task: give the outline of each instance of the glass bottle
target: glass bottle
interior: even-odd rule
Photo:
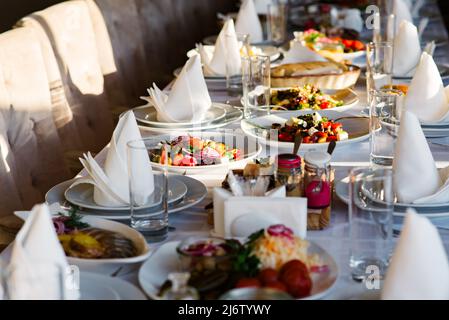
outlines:
[[[277,171],[276,172],[276,186],[286,185],[287,196],[292,197],[300,197],[303,195],[302,172],[301,165],[302,167],[302,159],[298,155],[292,154],[279,154],[276,158]]]
[[[168,279],[171,283],[171,287],[163,292],[162,297],[163,300],[199,300],[199,296],[198,291],[194,288],[188,285],[188,281],[191,275],[187,272],[176,272],[169,274]]]
[[[304,179],[304,193],[308,200],[308,230],[320,230],[325,228],[330,224],[331,212],[331,205],[333,174],[330,163],[331,157],[327,152],[312,151],[307,153],[304,158],[305,162]]]

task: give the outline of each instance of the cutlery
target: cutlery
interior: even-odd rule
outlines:
[[[294,154],[296,155],[297,154],[299,149],[302,142],[302,136],[300,132],[297,132],[295,136],[294,142],[293,153]]]
[[[328,147],[327,152],[329,155],[333,155],[332,154],[336,146],[336,141],[332,140],[331,142],[330,140]]]

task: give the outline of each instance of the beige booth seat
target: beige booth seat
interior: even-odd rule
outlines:
[[[52,6],[44,10],[36,12],[22,19],[18,25],[32,27],[40,36],[41,44],[49,71],[51,83],[57,82],[58,73],[56,72],[57,66],[60,73],[60,79],[75,123],[83,145],[83,150],[88,150],[94,152],[101,150],[109,141],[113,130],[113,119],[111,110],[113,107],[106,92],[102,70],[99,61],[99,53],[97,49],[94,31],[87,4],[81,0],[65,2]]]
[[[36,203],[43,201],[46,190],[70,176],[65,168],[63,152],[57,130],[53,120],[52,101],[44,62],[39,43],[31,29],[25,28],[20,28],[0,34],[0,152],[1,156],[0,171],[0,216],[11,214],[13,210],[29,209]]]

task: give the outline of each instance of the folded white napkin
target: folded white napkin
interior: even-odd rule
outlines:
[[[444,300],[449,299],[449,262],[442,242],[437,230],[427,218],[419,216],[414,210],[408,209],[402,230],[388,269],[381,295],[382,299],[391,300]]]
[[[224,203],[230,198],[235,196],[229,191],[220,187],[215,187],[213,191],[214,220],[214,232],[216,235],[224,237],[225,236],[224,209]],[[265,197],[278,198],[286,198],[286,191],[285,186],[281,187],[277,188],[266,193]]]
[[[394,50],[393,71],[394,75],[401,76],[409,76],[413,74],[420,60],[421,54],[421,47],[417,28],[410,22],[404,19],[400,24],[399,29],[394,40]]]
[[[256,9],[257,13],[260,14],[266,15],[268,11],[268,6],[272,4],[273,4],[274,1],[272,0],[254,0],[254,2]]]
[[[128,206],[130,202],[128,179],[127,144],[130,141],[139,140],[142,138],[135,119],[133,111],[129,111],[121,117],[116,128],[113,133],[105,163],[103,170],[90,154],[85,155],[85,159],[79,159],[88,173],[88,177],[77,179],[72,186],[83,183],[94,184],[94,202],[101,206],[108,207]],[[133,156],[133,169],[140,174],[135,175],[134,185],[139,186],[138,190],[133,190],[135,195],[135,200],[138,205],[144,205],[148,202],[154,191],[154,178],[148,153],[143,152],[138,156]],[[144,147],[143,142],[141,142],[142,149]]]
[[[10,299],[43,299],[47,300],[61,299],[61,284],[64,299],[75,299],[79,298],[79,291],[78,284],[71,282],[72,279],[66,257],[57,237],[48,206],[44,204],[34,206],[29,216],[26,220],[23,226],[17,235],[13,244],[9,266],[12,272],[8,281],[14,289],[9,292]]]
[[[228,18],[219,34],[215,44],[215,48],[212,56],[205,51],[203,45],[198,45],[198,48],[203,66],[204,75],[209,76],[222,76],[226,75],[226,69],[229,68],[231,75],[236,75],[241,73],[241,64],[240,45],[236,33],[233,20]]]
[[[284,54],[284,58],[282,62],[283,64],[296,63],[308,62],[315,61],[327,61],[325,58],[313,50],[304,45],[301,40],[294,40],[290,42],[290,49]]]
[[[153,82],[153,88],[148,89],[150,98],[141,97],[150,102],[155,108],[157,112],[157,120],[163,122],[190,122],[195,123],[201,121],[212,103],[206,84],[201,66],[201,59],[199,55],[193,55],[186,63],[174,84],[169,95],[163,93]]]
[[[344,13],[343,25],[344,27],[345,28],[354,30],[360,33],[363,29],[364,21],[362,18],[360,9],[346,9]]]
[[[418,117],[421,122],[449,122],[449,99],[448,95],[449,91],[448,87],[444,88],[442,80],[438,69],[432,57],[432,56],[423,51],[420,61],[408,90],[408,92],[405,98],[405,109],[412,112]]]
[[[400,23],[404,20],[408,21],[412,23],[413,23],[413,20],[411,12],[408,4],[403,0],[394,0],[393,5],[393,10],[392,12],[395,16],[396,23],[396,27],[395,29],[397,35],[400,25]]]
[[[423,132],[419,121],[415,115],[410,112],[405,111],[402,115],[399,131],[396,143],[395,156],[393,161],[394,181],[394,189],[399,202],[404,203],[445,203],[449,202],[449,183],[448,179],[449,173],[449,168],[438,170]]]
[[[250,43],[259,43],[263,41],[263,33],[262,26],[260,22],[256,8],[253,0],[244,0],[241,6],[236,19],[235,28],[236,32],[240,34],[250,34]]]

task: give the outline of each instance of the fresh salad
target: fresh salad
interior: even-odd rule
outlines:
[[[297,39],[304,41],[307,46],[316,51],[327,50],[342,53],[349,53],[361,51],[365,50],[365,46],[363,42],[356,40],[344,39],[340,37],[327,37],[325,34],[314,29],[309,29],[305,31],[298,34]]]
[[[330,95],[322,93],[322,91],[313,85],[308,84],[302,87],[298,87],[282,90],[273,90],[271,94],[271,105],[276,106],[274,109],[297,110],[309,109],[316,110],[320,110],[338,107],[343,105],[343,101],[334,99]]]
[[[225,163],[232,161],[240,160],[242,156],[242,153],[240,149],[230,147],[224,143],[211,140],[203,140],[199,138],[190,136],[179,136],[179,137],[169,142],[161,143],[161,148],[150,153],[150,158],[152,162],[163,164],[166,163],[167,152],[169,153],[168,164],[174,166],[189,166],[187,167],[210,165]],[[165,144],[168,148],[164,148]]]
[[[344,131],[341,123],[330,120],[325,117],[321,117],[319,113],[315,112],[315,113],[290,118],[284,125],[277,123],[272,124],[271,129],[277,130],[278,134],[278,141],[285,142],[294,142],[296,134],[302,135],[302,143],[323,143],[333,141],[340,141],[348,139],[348,133]]]

